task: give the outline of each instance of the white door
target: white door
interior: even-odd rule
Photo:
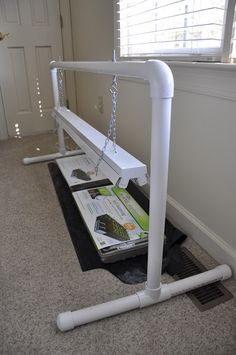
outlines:
[[[59,56],[62,56],[62,44],[60,22],[59,0],[0,0],[0,32],[9,34],[4,40],[0,41],[0,87],[5,114],[8,132],[10,136],[21,136],[53,129],[53,121],[50,114],[53,105],[49,66],[50,60],[58,60]]]

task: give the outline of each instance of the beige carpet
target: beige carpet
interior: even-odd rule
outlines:
[[[131,312],[84,326],[66,333],[58,331],[55,324],[56,317],[59,312],[77,309],[131,294],[135,291],[143,288],[143,285],[132,286],[123,284],[106,270],[97,270],[82,272],[71,242],[49,174],[46,163],[24,166],[21,162],[23,157],[56,151],[55,135],[43,135],[19,139],[12,139],[0,142],[0,305],[0,355],[38,354],[63,355],[107,355],[126,354],[139,355],[147,354],[157,355],[194,354],[231,355],[236,354],[236,302],[235,298],[206,312],[200,313],[185,294],[166,302],[144,309]],[[185,244],[206,267],[212,267],[217,263],[189,239]],[[236,281],[228,280],[224,284],[236,297]],[[164,275],[163,282],[171,281],[170,276]]]

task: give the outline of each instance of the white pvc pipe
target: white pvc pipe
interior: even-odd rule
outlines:
[[[180,294],[185,293],[193,289],[201,287],[214,282],[226,280],[232,276],[232,272],[229,266],[224,264],[225,265],[220,265],[211,270],[201,273],[197,275],[186,278],[172,283],[168,284],[168,286],[171,296],[172,297],[176,296]]]
[[[57,318],[57,326],[61,331],[65,331],[73,329],[78,326],[99,320],[139,308],[141,308],[155,304],[169,299],[172,297],[188,291],[217,281],[221,281],[231,277],[232,273],[230,268],[226,265],[221,265],[212,270],[202,273],[198,275],[161,286],[161,288],[154,293],[146,289],[130,296],[121,298],[116,300],[89,307],[76,311],[70,311],[59,314]]]
[[[35,163],[50,161],[52,160],[70,156],[85,154],[84,153],[81,149],[77,149],[79,150],[67,151],[66,150],[65,154],[57,153],[32,157],[27,157],[23,159],[23,164],[26,165],[32,164]]]
[[[58,140],[59,148],[59,153],[63,155],[67,154],[66,153],[65,143],[64,136],[64,132],[61,126],[59,125],[57,129]]]
[[[54,106],[57,107],[58,107],[60,103],[59,100],[59,89],[58,85],[57,70],[59,69],[55,68],[53,69],[51,69],[51,76],[53,92]]]
[[[160,99],[152,98],[152,115],[151,138],[151,151],[150,174],[150,196],[149,219],[149,232],[148,255],[147,284],[147,288],[152,289],[158,289],[160,286],[161,278],[162,260],[164,236],[165,217],[166,209],[167,184],[168,174],[169,150],[170,131],[171,111],[171,99]]]
[[[139,308],[140,302],[139,304],[139,299],[136,294],[129,296],[108,302],[86,308],[76,311],[70,312],[72,311],[62,313],[58,315],[57,320],[57,326],[61,331],[65,331],[70,330],[77,326],[85,324],[122,313],[135,309]]]
[[[50,63],[51,72],[57,69],[59,69],[88,72],[92,73],[112,75],[116,75],[122,77],[137,78],[149,81],[150,85],[151,97],[162,98],[168,98],[173,97],[174,87],[173,78],[172,73],[170,69],[164,62],[157,60],[149,60],[147,61],[142,61],[128,62],[124,61],[118,62],[76,62],[54,61]],[[54,84],[54,88],[57,88]]]

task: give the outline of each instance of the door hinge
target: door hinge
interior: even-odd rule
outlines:
[[[60,17],[60,27],[63,28],[63,18],[61,14]]]
[[[69,101],[70,100],[66,99],[66,106],[69,110],[70,107],[69,106]]]

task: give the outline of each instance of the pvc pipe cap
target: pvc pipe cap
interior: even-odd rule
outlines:
[[[71,310],[67,312],[61,313],[57,316],[57,326],[61,331],[65,331],[74,329],[74,323]]]

